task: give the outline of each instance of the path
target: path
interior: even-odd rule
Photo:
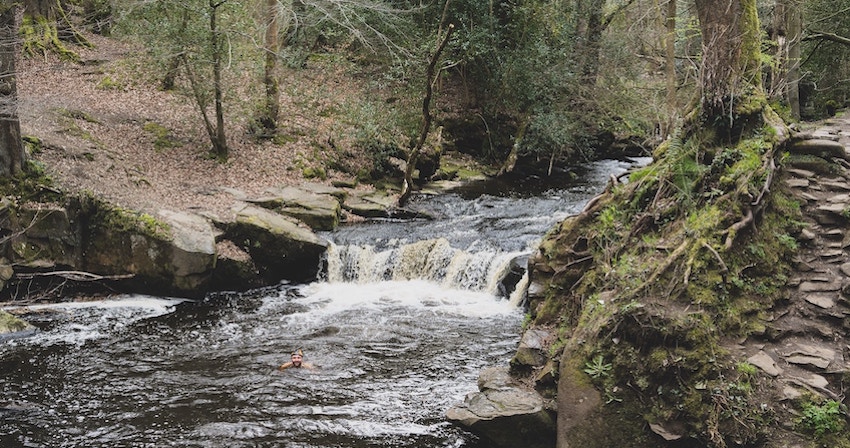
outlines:
[[[842,116],[824,121],[806,133],[807,138],[841,143],[844,147],[844,157],[834,157],[830,170],[817,169],[827,165],[801,160],[785,168],[783,180],[790,191],[800,202],[806,226],[798,237],[800,249],[794,261],[795,268],[786,287],[786,299],[774,305],[763,337],[749,339],[737,348],[752,363],[775,379],[776,399],[781,401],[799,398],[808,391],[829,399],[842,402],[844,383],[850,370],[850,337],[850,262],[847,257],[850,246],[850,234],[846,233],[850,208],[850,142],[850,114],[845,112]]]

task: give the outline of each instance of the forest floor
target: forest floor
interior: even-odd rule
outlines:
[[[287,133],[284,144],[256,140],[246,133],[250,112],[244,101],[234,97],[226,116],[230,152],[226,163],[209,158],[210,143],[197,107],[190,98],[175,92],[160,90],[139,48],[114,39],[91,35],[92,48],[73,47],[80,54],[80,63],[63,61],[52,55],[26,58],[18,63],[19,114],[23,136],[39,138],[42,146],[30,156],[44,165],[46,171],[60,188],[71,191],[87,190],[122,207],[152,213],[165,209],[212,213],[223,218],[230,216],[235,195],[256,195],[269,188],[307,182],[302,173],[305,167],[320,166],[329,140],[350,134],[345,125],[322,113],[337,104],[366,93],[363,84],[341,73],[326,70],[319,66],[300,69],[297,78],[287,78],[284,82],[298,82],[297,86],[281,89],[282,129]],[[323,178],[312,178],[309,182],[330,184],[334,180],[354,181],[353,176],[333,171]],[[363,155],[346,146],[346,154],[361,164]]]

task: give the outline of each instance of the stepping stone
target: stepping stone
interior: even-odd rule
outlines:
[[[793,178],[785,180],[786,185],[791,188],[808,188],[810,183],[808,179]]]
[[[795,400],[803,396],[802,392],[796,388],[789,384],[784,384],[782,391],[783,396],[783,400]]]
[[[850,185],[846,182],[839,180],[821,180],[820,183],[824,186],[833,191],[850,191]]]
[[[769,375],[775,377],[782,373],[782,369],[778,367],[773,359],[768,354],[763,351],[760,351],[746,360],[750,363],[757,367]]]
[[[840,290],[842,286],[841,280],[834,280],[832,281],[805,281],[800,284],[799,289],[802,292],[831,292]]]
[[[798,378],[801,382],[815,388],[824,389],[828,387],[829,383],[826,378],[820,375],[816,374],[811,374],[810,376],[803,378]]]
[[[844,233],[845,232],[840,229],[831,229],[822,233],[822,235],[826,238],[836,240],[836,239],[840,240],[844,238]]]
[[[808,356],[796,355],[786,358],[786,362],[797,365],[806,366],[812,366],[822,370],[824,370],[830,365],[830,361],[821,358]]]
[[[789,173],[805,180],[814,177],[815,173],[812,171],[799,168],[789,168],[785,171]]]
[[[836,303],[836,300],[830,296],[813,294],[810,294],[805,297],[805,300],[811,304],[823,309],[830,309],[834,307]]]
[[[850,194],[846,193],[842,193],[842,194],[833,195],[826,199],[828,202],[833,203],[837,203],[846,204],[850,203]]]

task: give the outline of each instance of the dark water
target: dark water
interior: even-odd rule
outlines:
[[[491,280],[506,260],[530,251],[545,231],[558,220],[579,210],[586,200],[603,186],[609,172],[621,172],[627,164],[610,162],[596,166],[578,183],[525,196],[501,192],[417,198],[417,204],[441,218],[435,221],[370,223],[327,235],[346,256],[331,258],[329,280],[308,285],[284,286],[237,295],[218,295],[199,302],[153,297],[126,296],[107,301],[32,307],[29,320],[42,330],[32,338],[0,342],[0,447],[458,447],[483,448],[489,444],[444,420],[445,411],[475,389],[480,369],[508,362],[518,343],[523,311],[496,293]],[[275,367],[288,360],[288,352],[301,346],[315,369],[278,372]],[[426,245],[427,251],[417,250],[423,240],[440,242]]]

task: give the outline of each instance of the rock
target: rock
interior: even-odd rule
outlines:
[[[777,366],[775,362],[768,354],[763,351],[759,351],[759,352],[747,359],[747,361],[760,369],[769,375],[775,377],[781,374],[782,370]]]
[[[809,179],[814,177],[815,173],[812,171],[803,169],[795,168],[789,168],[784,171],[790,174],[802,179]]]
[[[786,358],[786,362],[793,364],[806,366],[806,365],[815,367],[819,369],[824,370],[830,365],[830,361],[820,358],[816,357],[799,355],[791,356]]]
[[[200,216],[188,213],[163,210],[159,214],[170,227],[174,246],[171,256],[172,271],[175,278],[175,285],[178,289],[191,290],[201,287],[211,274],[216,263],[215,237],[212,227],[208,221]]]
[[[246,202],[260,205],[284,215],[293,217],[303,222],[313,229],[327,231],[335,229],[339,225],[341,213],[340,197],[345,197],[345,191],[330,187],[317,188],[311,189],[306,185],[305,187],[285,187],[266,190],[267,196],[248,200]]]
[[[818,294],[809,294],[805,296],[805,300],[809,303],[818,307],[822,309],[830,309],[834,307],[836,303],[835,299],[829,296]]]
[[[651,423],[649,426],[654,433],[660,436],[666,441],[673,441],[681,439],[685,434],[685,426],[680,422],[666,422],[664,423]]]
[[[371,193],[356,193],[348,197],[343,204],[344,209],[355,215],[367,218],[388,218],[390,215],[389,210],[395,206],[395,199],[390,196],[379,193]]]
[[[786,179],[785,182],[786,185],[792,188],[807,188],[809,185],[809,181],[806,179],[791,178],[793,179]]]
[[[226,232],[226,236],[249,254],[258,268],[260,274],[267,282],[274,283],[281,280],[306,281],[314,279],[320,270],[320,261],[328,246],[328,242],[318,236],[306,226],[299,225],[298,221],[266,209],[248,204],[241,204],[234,207],[236,217],[232,228]]]
[[[448,420],[464,427],[489,440],[494,447],[512,448],[516,447],[533,448],[549,448],[555,445],[555,423],[551,414],[545,407],[543,398],[533,391],[516,386],[510,378],[506,369],[492,368],[484,371],[479,379],[479,392],[468,394],[463,403],[448,410],[446,416]]]
[[[805,281],[800,284],[799,287],[800,292],[806,293],[813,292],[832,292],[840,290],[842,285],[840,280],[834,280],[832,281]]]
[[[548,342],[553,336],[550,331],[538,329],[529,329],[524,333],[522,337],[515,355],[510,364],[515,367],[539,367],[544,365],[548,359]]]
[[[821,138],[813,138],[815,139],[800,140],[792,142],[789,146],[789,151],[795,153],[813,155],[826,158],[830,158],[835,157],[845,159],[847,158],[845,151],[844,145],[833,140],[829,140]]]
[[[0,341],[7,339],[21,337],[25,337],[32,334],[36,331],[36,328],[23,320],[3,310],[0,310]]]
[[[13,209],[8,210],[9,215],[8,229],[12,231],[11,247],[15,257],[12,261],[16,264],[34,268],[41,268],[52,267],[57,265],[74,266],[80,255],[80,236],[76,228],[72,223],[71,213],[64,207],[56,204],[36,204],[26,203]]]

